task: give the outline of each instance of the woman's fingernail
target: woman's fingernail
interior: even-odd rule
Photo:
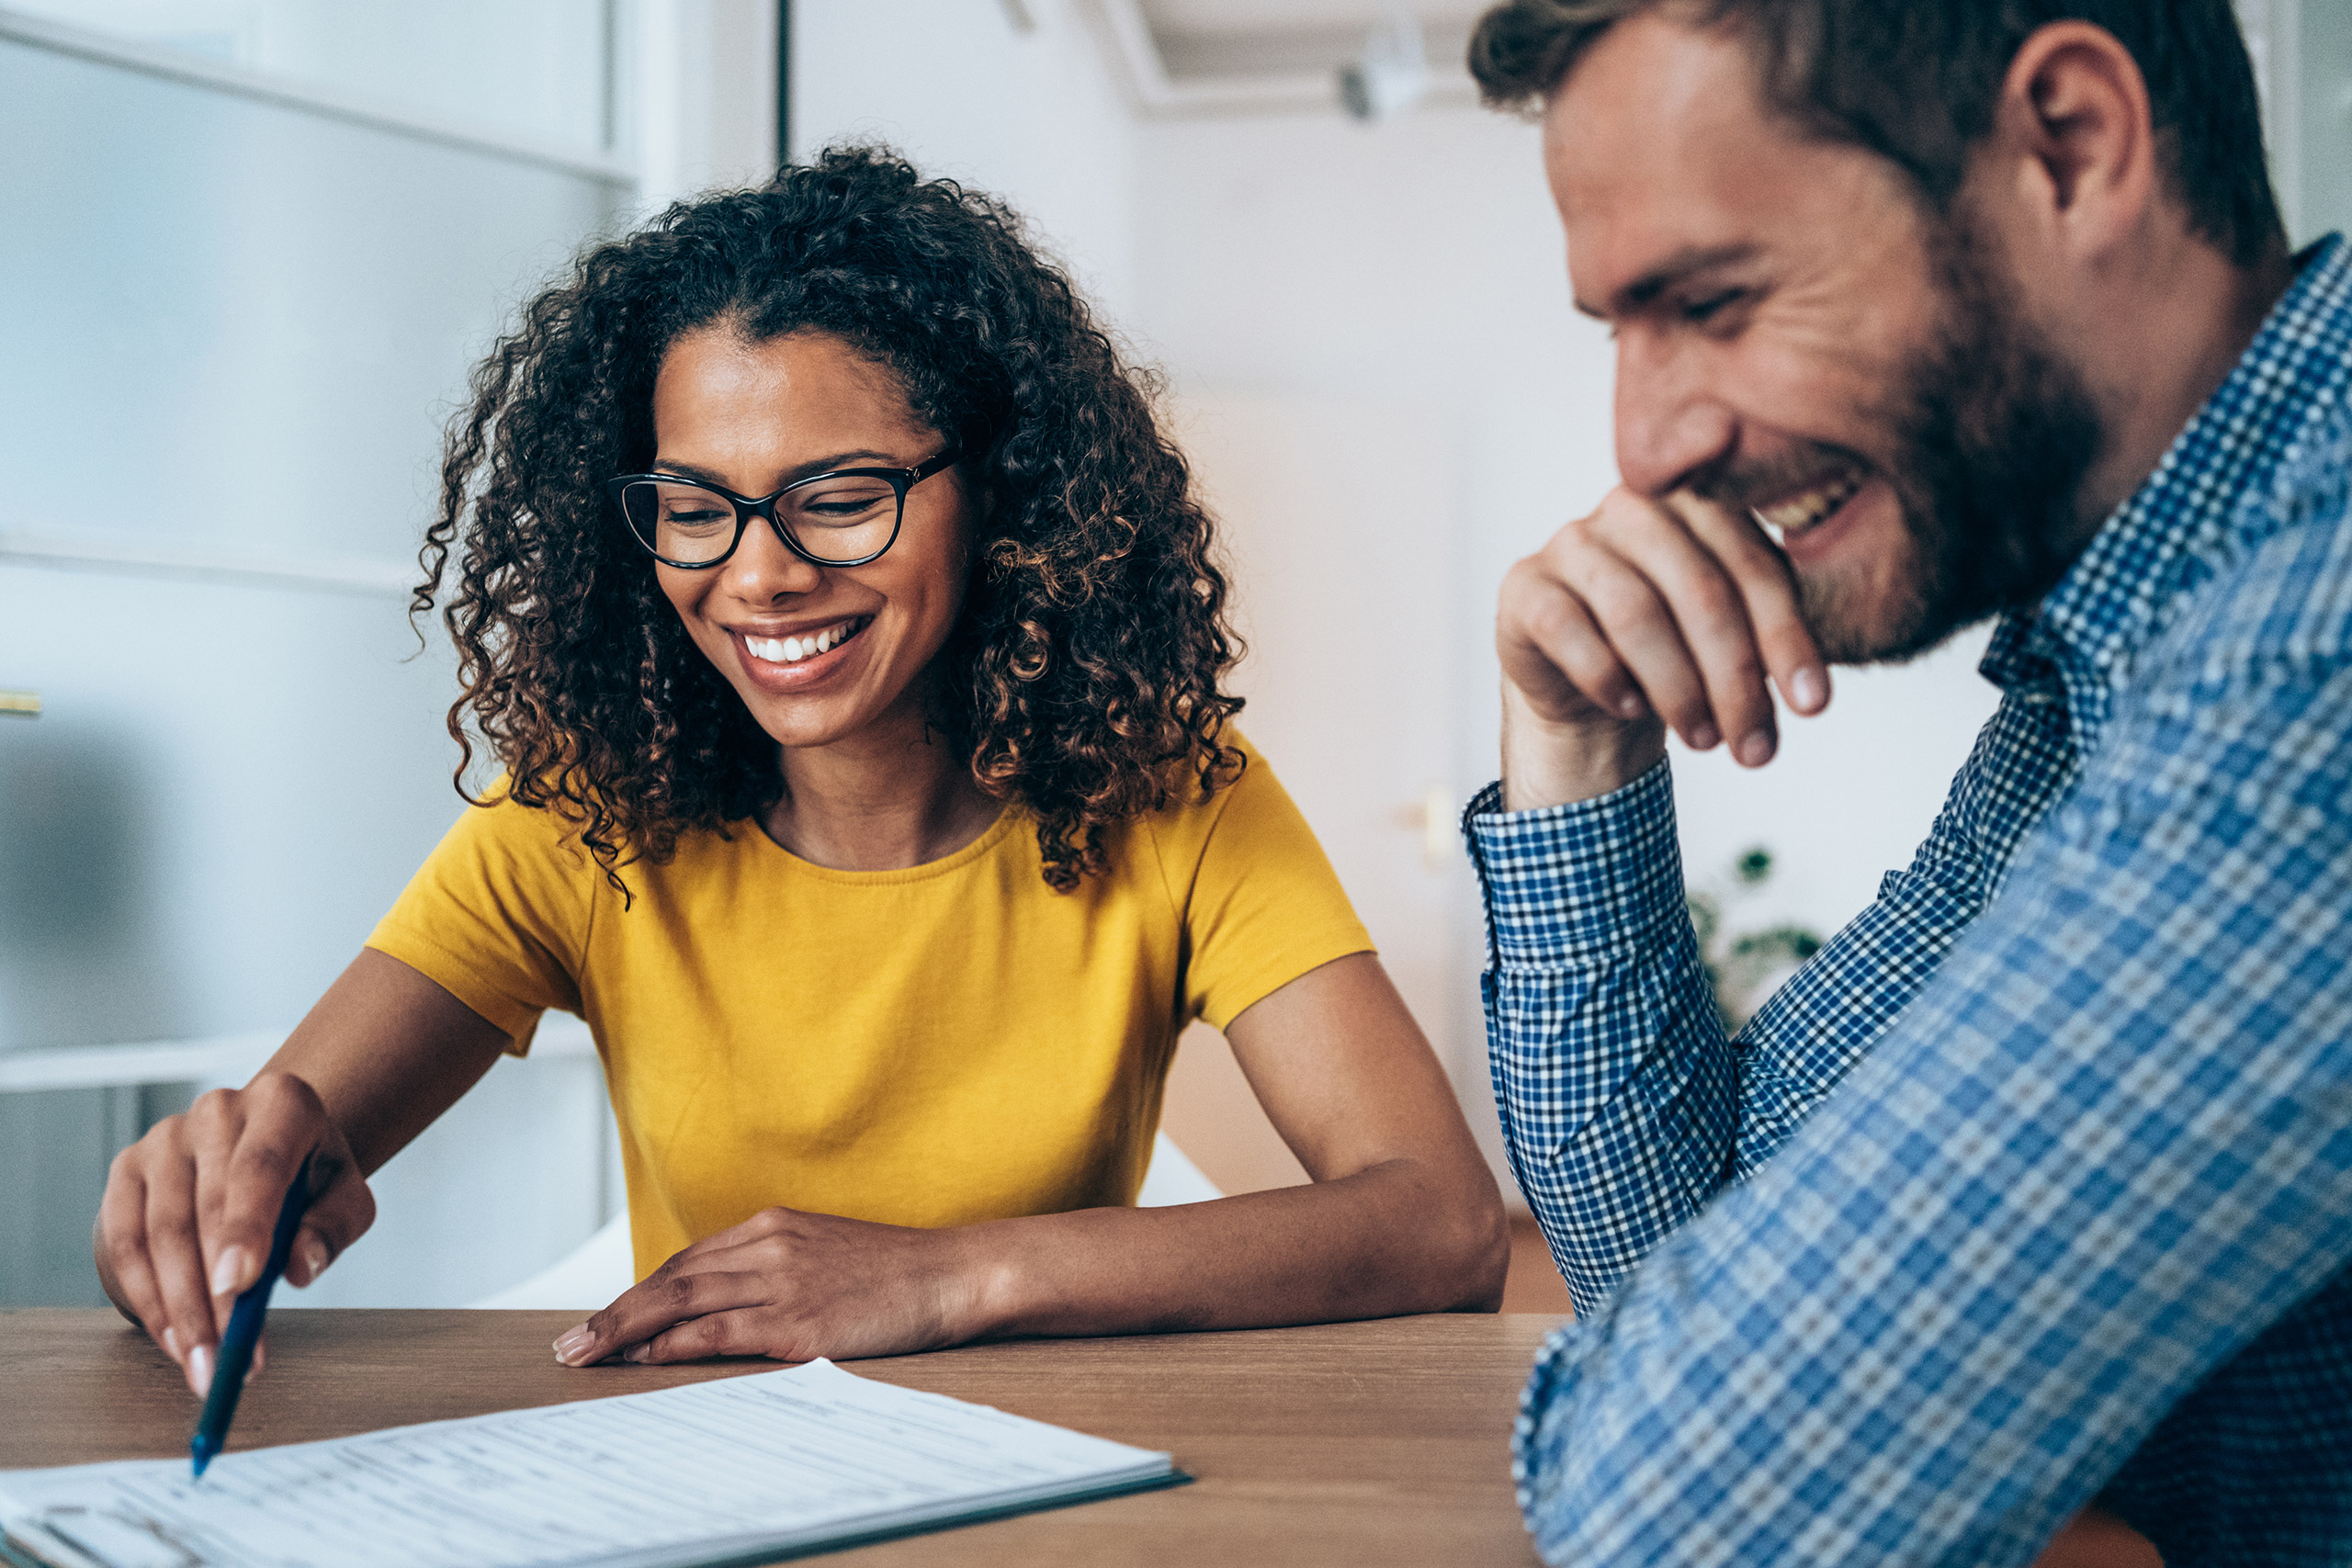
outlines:
[[[1622,716],[1629,719],[1641,717],[1645,711],[1645,706],[1641,697],[1636,694],[1628,694],[1618,702],[1618,711]]]
[[[1755,731],[1743,738],[1736,745],[1736,755],[1741,764],[1752,768],[1760,766],[1769,761],[1773,753],[1774,747],[1772,738],[1763,731]]]
[[[1720,734],[1711,723],[1704,723],[1692,729],[1688,738],[1688,744],[1692,750],[1702,751],[1710,750],[1719,743]]]
[[[1826,703],[1828,695],[1826,671],[1815,667],[1802,667],[1792,674],[1788,694],[1792,705],[1802,711],[1809,713],[1816,711]]]
[[[168,1354],[176,1361],[181,1359],[175,1329],[167,1325],[161,1332],[160,1342]]]
[[[300,1260],[305,1270],[304,1285],[313,1282],[332,1262],[333,1251],[323,1239],[312,1235],[304,1239],[300,1250]]]
[[[594,1337],[587,1325],[583,1323],[568,1331],[554,1341],[553,1348],[559,1360],[569,1362],[593,1344]]]
[[[187,1359],[190,1384],[199,1399],[208,1393],[214,1369],[214,1355],[210,1347],[200,1345],[190,1350]]]
[[[243,1286],[248,1252],[243,1246],[232,1246],[224,1250],[216,1261],[210,1279],[210,1290],[217,1296],[228,1294]]]

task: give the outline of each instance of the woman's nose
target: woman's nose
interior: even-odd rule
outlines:
[[[769,603],[784,596],[811,592],[823,581],[822,570],[802,558],[786,545],[773,524],[763,518],[755,518],[748,525],[739,546],[723,568],[725,590],[749,602]]]

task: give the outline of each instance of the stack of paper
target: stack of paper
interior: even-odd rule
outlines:
[[[797,1369],[223,1456],[196,1483],[186,1461],[130,1461],[0,1472],[0,1529],[19,1561],[63,1568],[675,1568],[743,1562],[1183,1481],[1170,1458],[952,1399],[867,1381],[820,1360]]]

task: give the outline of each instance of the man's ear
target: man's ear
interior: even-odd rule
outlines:
[[[2132,238],[2159,196],[2161,180],[2149,96],[2143,76],[2129,50],[2110,33],[2086,21],[2068,20],[2051,23],[2034,31],[2018,50],[2004,80],[1990,151],[2010,164],[2030,227],[2041,231],[2037,238],[2061,254],[2087,262]]]

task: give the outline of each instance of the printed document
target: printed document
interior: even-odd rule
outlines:
[[[1182,1480],[1169,1457],[959,1401],[860,1378],[822,1360],[797,1368],[592,1401],[390,1429],[345,1438],[223,1454],[197,1483],[183,1458],[0,1472],[0,1528],[16,1557],[61,1568],[662,1568],[741,1561]]]

